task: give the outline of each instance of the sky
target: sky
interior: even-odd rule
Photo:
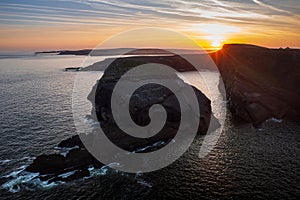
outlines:
[[[153,27],[171,29],[187,35],[193,39],[205,48],[218,48],[227,43],[247,43],[276,48],[281,47],[300,47],[300,0],[294,0],[51,0],[0,0],[0,51],[31,51],[48,50],[93,48],[106,39],[121,32],[137,28]]]

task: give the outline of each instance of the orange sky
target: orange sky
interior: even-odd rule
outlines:
[[[0,3],[1,16],[0,25],[0,51],[23,51],[93,48],[106,39],[121,32],[137,28],[152,27],[168,28],[188,35],[205,48],[218,48],[225,43],[248,43],[271,47],[300,47],[300,2],[289,0],[283,2],[278,0],[268,1],[222,0],[187,1],[183,0],[163,1],[135,1],[131,0],[121,1],[95,1],[93,5],[88,1],[53,1],[49,3],[38,1],[32,1],[27,4],[17,0],[13,1],[4,1]],[[157,44],[164,48],[171,47],[183,48],[187,46],[179,41],[172,43],[160,41]],[[140,44],[142,39],[151,35],[140,34],[136,45]],[[122,47],[121,43],[114,47]],[[145,41],[143,45],[149,46]],[[122,45],[128,45],[125,41]]]

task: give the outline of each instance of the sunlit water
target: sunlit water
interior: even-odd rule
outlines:
[[[80,66],[85,57],[73,56],[41,56],[37,57],[28,57],[4,59],[0,59],[0,121],[0,169],[1,183],[0,198],[7,198],[11,199],[20,198],[34,199],[47,198],[92,198],[104,199],[108,198],[125,199],[159,199],[172,198],[186,199],[237,198],[271,198],[296,199],[300,197],[300,148],[299,123],[280,123],[271,121],[266,124],[264,129],[260,131],[256,130],[249,125],[232,125],[230,116],[227,116],[225,127],[213,151],[206,158],[199,159],[198,154],[203,138],[197,139],[188,151],[178,160],[166,168],[154,172],[143,174],[129,174],[118,172],[107,167],[98,170],[90,169],[92,176],[68,183],[47,184],[35,179],[36,174],[26,174],[23,170],[25,166],[31,163],[35,156],[46,153],[61,153],[61,151],[55,148],[60,141],[76,134],[72,113],[72,99],[73,83],[78,74],[88,80],[97,79],[102,73],[88,72],[63,72],[64,68],[69,67]],[[197,86],[203,83],[194,77],[193,73],[187,73],[183,75],[187,81]],[[224,117],[225,113],[220,113],[222,105],[217,102],[212,102],[214,114],[218,117]],[[204,72],[212,78],[208,84],[216,85],[218,81],[218,74],[213,72]],[[89,88],[93,83],[87,81],[83,87]],[[216,97],[217,93],[213,93],[209,95]],[[84,97],[82,104],[87,105]]]

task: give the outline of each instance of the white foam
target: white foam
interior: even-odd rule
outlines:
[[[11,161],[12,160],[5,159],[7,160],[0,160],[0,164],[5,164]]]
[[[11,192],[15,193],[16,192],[20,191],[22,183],[23,184],[24,184],[28,183],[39,175],[39,173],[33,173],[25,172],[22,170],[17,171],[13,172],[6,176],[7,177],[12,177],[14,178],[8,181],[3,184],[2,183],[2,188],[7,189]]]
[[[75,173],[77,170],[69,172],[68,172],[58,175],[58,177],[66,178],[74,174],[75,174]]]
[[[278,119],[273,117],[269,119],[268,118],[267,122],[271,122],[280,123],[282,122],[282,119]]]
[[[114,162],[107,165],[109,167],[113,167],[120,166],[120,163]]]
[[[17,160],[18,161],[22,161],[27,160],[28,161],[32,161],[37,157],[30,157],[26,156],[22,158]]]
[[[140,148],[133,152],[137,153],[135,152],[141,152],[153,147],[156,147],[161,146],[165,144],[165,142],[161,141],[159,141],[151,145],[141,148]]]
[[[80,147],[77,145],[73,147],[59,147],[57,146],[53,148],[56,150],[67,150],[67,151],[78,148]]]
[[[42,181],[38,178],[39,174],[40,173],[33,173],[25,171],[24,170],[27,166],[28,165],[24,165],[17,170],[12,172],[5,176],[2,177],[6,178],[10,178],[11,179],[1,185],[1,188],[6,189],[11,192],[14,193],[18,192],[23,188],[27,190],[33,191],[36,188],[50,188],[58,184],[54,183],[48,183],[48,181]]]
[[[137,184],[138,183],[144,186],[151,188],[153,185],[152,184],[147,182],[144,180],[137,180]]]
[[[151,188],[152,186],[152,184],[147,182],[146,181],[142,179],[143,173],[142,172],[138,172],[137,174],[136,172],[135,178],[138,184],[139,183],[141,185]]]
[[[14,171],[7,175],[3,176],[5,178],[15,177],[20,173],[23,171],[24,171],[24,169],[28,166],[25,165],[23,166],[20,167],[20,169],[19,167],[17,171]]]
[[[88,169],[90,173],[90,176],[88,178],[95,176],[102,175],[106,175],[109,168],[108,166],[104,166],[100,168],[97,168],[97,169],[93,167],[89,167]]]
[[[18,159],[13,159],[9,160],[11,159],[0,160],[0,165],[3,164],[10,163],[8,162],[21,161],[25,161],[23,160],[29,161],[29,162],[34,160],[36,158],[34,157],[29,157],[28,156]]]
[[[99,124],[100,123],[89,116],[85,116],[83,119],[83,122],[92,126],[98,126]]]
[[[66,157],[67,153],[72,150],[75,149],[79,149],[79,146],[76,145],[76,146],[69,148],[63,148],[57,147],[61,149],[59,150],[64,150],[64,152],[59,153],[65,157]]]
[[[37,188],[45,189],[49,189],[59,184],[63,184],[67,182],[60,181],[48,183],[48,181],[41,181],[39,177],[40,173],[33,173],[25,171],[25,168],[29,165],[24,165],[17,169],[17,170],[12,172],[7,175],[3,176],[3,178],[5,178],[10,179],[0,186],[2,187],[0,188],[6,189],[11,192],[14,193],[18,192],[23,189],[31,191],[33,191]],[[121,164],[117,163],[112,163],[107,166],[103,166],[100,168],[95,168],[91,165],[88,169],[90,173],[90,176],[84,178],[90,178],[90,177],[102,175],[102,176],[107,174],[108,170],[112,168],[109,167],[115,166],[119,166]],[[58,175],[58,177],[66,178],[76,173],[77,169],[73,171],[69,172]],[[119,171],[115,170],[113,170],[117,172]]]

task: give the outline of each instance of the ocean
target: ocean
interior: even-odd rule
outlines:
[[[65,67],[80,67],[86,56],[68,56],[42,55],[40,56],[4,57],[0,59],[0,120],[0,199],[168,199],[247,199],[300,199],[300,144],[300,123],[282,122],[274,119],[268,121],[261,130],[254,129],[250,124],[234,123],[229,113],[224,113],[218,102],[212,101],[213,111],[216,116],[224,119],[224,128],[214,149],[205,158],[199,158],[198,153],[204,137],[196,138],[193,144],[183,156],[167,167],[154,172],[133,174],[125,173],[106,167],[99,169],[90,169],[91,176],[86,178],[66,183],[61,182],[49,184],[36,178],[36,174],[24,172],[24,168],[31,163],[36,156],[48,153],[65,153],[56,147],[59,142],[77,133],[73,118],[72,107],[72,99],[74,82],[78,74],[88,80],[96,80],[99,76],[99,72],[64,72]],[[196,86],[202,85],[194,77],[192,73],[184,73],[183,75],[187,81]],[[205,71],[206,75],[212,78],[208,84],[216,85],[218,81],[218,73]],[[91,64],[97,60],[102,60],[106,57],[89,58],[86,64]],[[90,87],[92,83],[88,82],[85,87]],[[87,101],[84,97],[82,101]]]

